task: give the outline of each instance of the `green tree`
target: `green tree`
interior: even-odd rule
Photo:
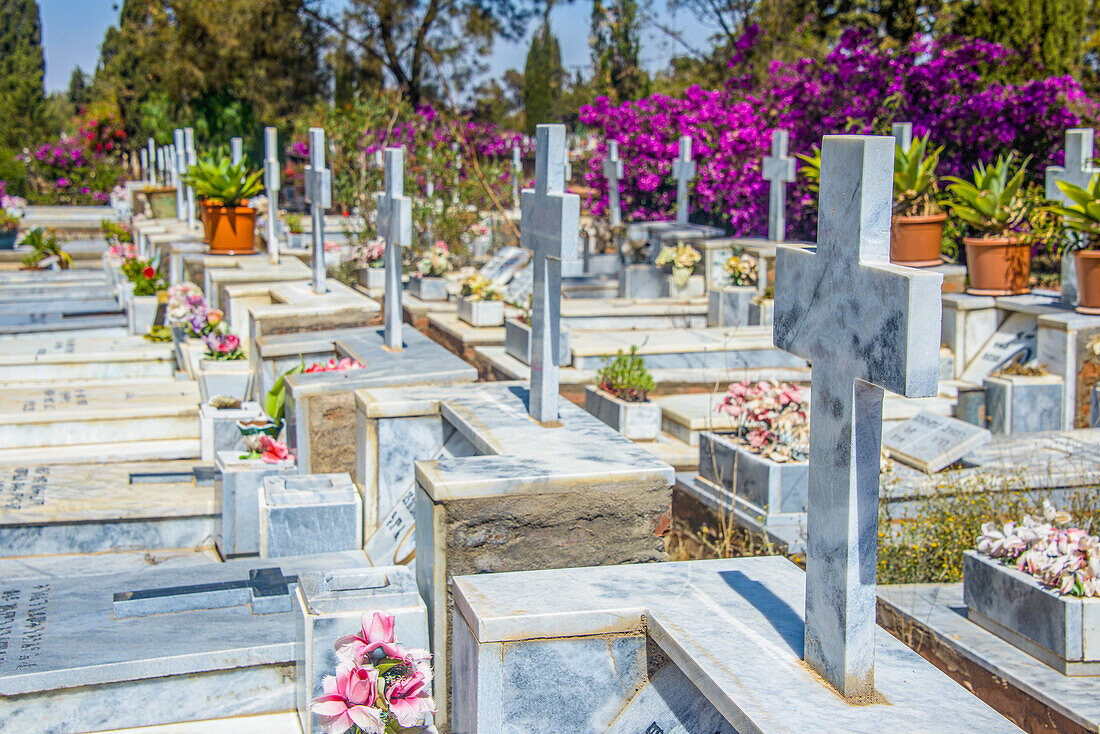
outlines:
[[[91,85],[88,77],[78,65],[73,71],[70,80],[68,92],[68,101],[78,108],[85,106],[91,101]]]
[[[525,128],[528,134],[534,134],[538,124],[558,121],[554,114],[556,103],[561,98],[563,75],[559,45],[556,37],[551,31],[548,18],[544,18],[543,23],[533,37],[525,65],[523,94],[525,117]]]
[[[594,0],[592,15],[592,49],[594,73],[593,83],[597,92],[606,95],[615,103],[639,98],[648,94],[648,77],[639,64],[640,47],[638,5],[636,0]]]
[[[36,0],[0,0],[0,146],[18,149],[31,144],[45,126],[44,60],[41,43],[41,31],[38,6]]]

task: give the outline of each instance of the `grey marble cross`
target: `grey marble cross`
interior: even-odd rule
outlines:
[[[552,423],[558,421],[559,381],[558,354],[560,339],[561,269],[563,252],[575,253],[578,245],[580,200],[578,195],[565,193],[565,126],[558,124],[537,125],[536,147],[535,188],[523,190],[521,197],[521,246],[532,251],[534,279],[531,324],[531,384],[529,410],[532,417],[540,423]]]
[[[811,425],[809,458],[805,644],[805,660],[846,698],[864,698],[873,692],[876,569],[882,405],[884,388],[907,397],[935,396],[938,384],[942,274],[889,264],[894,138],[887,136],[825,136],[822,148],[817,252],[790,246],[777,247],[773,337],[775,345],[812,362]]]
[[[243,160],[243,139],[239,137],[234,137],[230,139],[231,157],[231,161],[233,165],[236,165]]]
[[[156,144],[153,138],[151,136],[147,141],[147,153],[149,169],[149,179],[155,187],[158,183],[158,178],[156,168]]]
[[[679,140],[679,154],[673,165],[673,175],[677,182],[677,203],[676,222],[681,225],[688,224],[690,205],[689,183],[695,178],[697,167],[692,158],[692,137],[684,135]]]
[[[265,128],[264,186],[267,199],[267,215],[266,219],[267,245],[271,264],[279,264],[279,248],[277,226],[279,192],[281,188],[281,174],[278,157],[277,140],[277,129],[271,126]]]
[[[459,143],[451,143],[451,148],[454,158],[454,184],[452,188],[452,202],[457,205],[459,198],[459,188],[461,180],[461,173],[463,165]]]
[[[617,227],[622,223],[619,183],[624,171],[623,163],[619,156],[618,141],[611,140],[609,144],[608,157],[604,160],[602,170],[608,182],[609,197],[608,210],[609,220],[612,227]]]
[[[1094,146],[1094,131],[1090,128],[1076,128],[1066,130],[1064,166],[1048,166],[1045,171],[1045,194],[1048,199],[1065,204],[1073,203],[1061,190],[1057,185],[1057,181],[1063,181],[1086,188],[1094,175],[1100,173],[1100,168],[1093,166]],[[1067,247],[1063,255],[1062,266],[1062,302],[1072,305],[1078,302],[1075,251],[1075,247]],[[1073,238],[1072,244],[1076,244],[1075,234],[1067,232],[1067,242]]]
[[[314,291],[319,295],[327,292],[324,247],[324,212],[331,207],[332,188],[331,173],[325,164],[325,135],[323,129],[314,127],[309,129],[310,164],[305,167],[304,175],[306,200],[311,206],[312,234],[312,259]]]
[[[169,183],[169,177],[166,170],[165,153],[165,148],[159,146],[156,150],[156,169],[167,186]]]
[[[174,142],[171,155],[176,186],[177,220],[183,222],[186,218],[186,204],[184,186],[182,182],[182,176],[186,172],[183,129],[175,129],[173,138]]]
[[[411,244],[411,231],[412,203],[410,198],[403,195],[404,171],[404,148],[385,148],[383,191],[375,194],[377,209],[377,225],[378,235],[386,240],[385,266],[384,325],[384,345],[391,350],[403,349],[402,331],[401,279],[403,255],[403,247]]]
[[[148,150],[144,149],[144,148],[139,151],[139,163],[141,176],[142,180],[152,183],[154,175],[150,169]]]
[[[788,155],[788,132],[784,130],[774,130],[772,136],[771,155],[764,158],[762,163],[763,179],[770,181],[769,200],[768,237],[772,242],[786,240],[785,204],[786,185],[795,180],[795,160]]]
[[[197,155],[195,147],[194,134],[193,128],[184,128],[184,152],[185,154],[184,171],[197,164]],[[186,192],[187,196],[186,213],[188,228],[192,230],[195,226],[196,204],[196,195],[193,187],[188,186]]]
[[[512,204],[514,209],[519,206],[520,179],[522,174],[522,169],[521,152],[519,146],[512,146]]]
[[[895,139],[897,145],[907,153],[912,144],[912,124],[909,122],[897,122],[892,124],[891,133]]]

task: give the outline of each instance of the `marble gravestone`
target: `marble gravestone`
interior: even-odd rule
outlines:
[[[402,335],[402,323],[403,313],[401,304],[403,247],[411,245],[412,219],[411,199],[403,195],[404,175],[404,148],[386,148],[385,153],[385,166],[383,180],[383,192],[375,194],[378,234],[386,242],[385,263],[384,334],[385,348],[397,352],[403,348]]]
[[[924,411],[894,427],[882,437],[882,444],[890,457],[930,474],[940,471],[992,439],[991,431],[960,420]]]
[[[1093,177],[1100,173],[1100,168],[1093,165],[1094,149],[1094,131],[1090,128],[1075,128],[1066,130],[1064,166],[1048,166],[1045,171],[1045,194],[1047,199],[1067,205],[1075,203],[1056,185],[1060,180],[1086,189]],[[1062,302],[1071,305],[1076,304],[1078,299],[1075,253],[1076,247],[1070,247],[1063,256],[1061,277],[1062,291]],[[1067,238],[1073,237],[1073,233],[1067,232]]]
[[[602,167],[602,171],[608,183],[608,217],[611,227],[615,228],[622,224],[622,216],[620,198],[619,182],[622,178],[624,173],[623,162],[619,156],[618,141],[610,140],[608,144],[608,153]]]
[[[676,224],[685,225],[689,224],[690,204],[690,194],[689,185],[696,175],[697,167],[692,157],[692,140],[690,136],[684,135],[679,139],[678,146],[679,154],[672,166],[673,175],[677,182]]]
[[[823,139],[819,207],[819,241],[816,251],[781,246],[776,255],[775,345],[812,362],[811,424],[808,493],[805,660],[846,699],[871,700],[874,694],[875,584],[882,406],[884,388],[907,397],[931,397],[938,392],[941,275],[889,264],[889,249],[894,141],[891,137],[827,136]]]
[[[325,165],[325,139],[324,130],[320,128],[309,128],[310,164],[306,167],[304,176],[306,200],[310,205],[312,224],[312,254],[313,288],[316,294],[324,294],[326,290],[326,279],[324,248],[324,211],[332,206],[332,183],[331,172]]]
[[[796,161],[787,154],[789,134],[786,130],[774,130],[772,136],[771,155],[764,158],[762,164],[763,178],[769,182],[769,200],[768,239],[774,242],[786,240],[786,229],[785,206],[786,184],[796,181]]]

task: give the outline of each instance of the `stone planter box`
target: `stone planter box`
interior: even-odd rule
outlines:
[[[238,451],[222,451],[215,454],[215,505],[221,513],[215,517],[215,544],[223,559],[246,555],[258,555],[260,547],[260,497],[264,478],[271,475],[296,473],[296,464],[293,459],[277,463],[268,463],[258,459],[241,459]]]
[[[756,288],[751,286],[725,286],[711,289],[708,294],[708,311],[707,324],[711,327],[729,327],[749,325],[749,314],[751,302],[757,294]]]
[[[504,301],[477,301],[459,298],[457,302],[457,315],[460,320],[474,327],[500,327],[504,321]]]
[[[118,303],[121,310],[126,310],[130,299],[133,297],[134,283],[122,275],[117,282],[116,293]]]
[[[369,268],[360,268],[358,271],[358,281],[360,285],[370,289],[385,289],[385,268]]]
[[[604,423],[618,431],[629,439],[643,441],[656,441],[660,433],[662,412],[660,405],[651,401],[639,402],[628,402],[594,386],[585,386],[585,409]]]
[[[130,295],[127,305],[127,314],[128,326],[130,334],[139,336],[148,333],[155,317],[158,303],[158,296],[138,296]]]
[[[661,297],[665,287],[666,275],[660,268],[648,263],[628,264],[624,266],[620,275],[619,288],[619,298],[657,298]]]
[[[265,417],[260,405],[255,402],[243,402],[240,408],[218,409],[206,403],[201,404],[199,408],[200,440],[200,459],[205,462],[213,462],[218,452],[225,451],[241,453],[247,450],[241,433],[237,426],[238,421],[251,421],[260,420]]]
[[[200,395],[203,403],[208,403],[213,397],[221,395],[239,399],[245,401],[249,395],[251,376],[250,366],[247,359],[237,360],[218,360],[205,358],[200,361],[200,372],[199,379]]]
[[[764,515],[798,513],[806,512],[808,480],[808,462],[779,463],[755,454],[731,440],[727,435],[716,433],[703,433],[700,437],[700,453],[699,472],[702,477],[750,503]]]
[[[1064,596],[1041,586],[1035,578],[972,550],[965,553],[963,568],[963,594],[970,620],[1066,675],[1100,675],[1100,600]]]
[[[504,323],[506,333],[505,346],[506,353],[525,364],[530,365],[531,361],[531,333],[529,327],[514,319],[507,319]],[[572,358],[569,335],[568,331],[562,330],[560,334],[559,347],[559,366],[567,366],[571,363]]]
[[[362,547],[362,500],[348,473],[337,474],[275,475],[265,477],[260,495],[259,554],[261,558],[273,558],[354,550]]]
[[[700,298],[704,296],[706,291],[704,275],[694,275],[690,276],[688,282],[682,287],[677,284],[672,275],[667,275],[664,282],[662,296],[677,299],[683,299]]]
[[[1062,426],[1062,413],[1064,386],[1063,377],[1056,375],[1030,376],[1008,375],[991,375],[982,382],[985,389],[985,412],[991,433],[1004,434],[1060,430]]]
[[[774,299],[757,299],[749,303],[749,325],[770,325],[773,323]]]
[[[447,282],[446,278],[426,277],[421,278],[413,277],[409,279],[408,286],[409,293],[423,301],[444,301],[448,300]]]
[[[309,249],[310,241],[310,236],[305,233],[288,233],[286,236],[286,251],[303,251]]]

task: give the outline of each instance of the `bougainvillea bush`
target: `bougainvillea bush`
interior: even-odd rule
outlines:
[[[581,120],[618,142],[626,173],[622,184],[623,210],[634,220],[669,218],[675,206],[675,186],[670,170],[679,135],[692,135],[698,175],[694,183],[693,220],[727,226],[734,235],[762,236],[766,231],[767,186],[760,176],[760,159],[769,153],[771,129],[789,130],[791,153],[809,153],[825,133],[889,133],[892,121],[912,121],[914,136],[928,136],[936,146],[944,146],[938,174],[965,174],[977,161],[988,162],[1011,150],[1031,156],[1030,175],[1039,179],[1045,166],[1061,162],[1065,129],[1096,122],[1097,109],[1071,77],[1053,77],[1016,84],[1000,81],[998,73],[1014,53],[994,43],[972,39],[917,39],[903,48],[882,48],[869,32],[849,29],[825,58],[773,63],[760,86],[742,63],[741,54],[757,41],[754,28],[735,47],[726,88],[712,91],[689,87],[681,100],[658,95],[616,106],[604,97],[581,109]],[[816,197],[803,180],[788,188],[788,232],[793,237],[813,238],[816,226]],[[606,208],[606,182],[600,170],[607,151],[604,142],[590,160],[585,180],[599,191],[592,203],[597,215]]]
[[[87,113],[75,120],[77,131],[75,135],[62,134],[57,140],[33,146],[20,156],[28,169],[30,189],[28,197],[32,203],[43,205],[91,205],[108,203],[112,189],[122,178],[123,170],[118,160],[126,141],[126,136],[113,113],[106,112],[102,114]]]

